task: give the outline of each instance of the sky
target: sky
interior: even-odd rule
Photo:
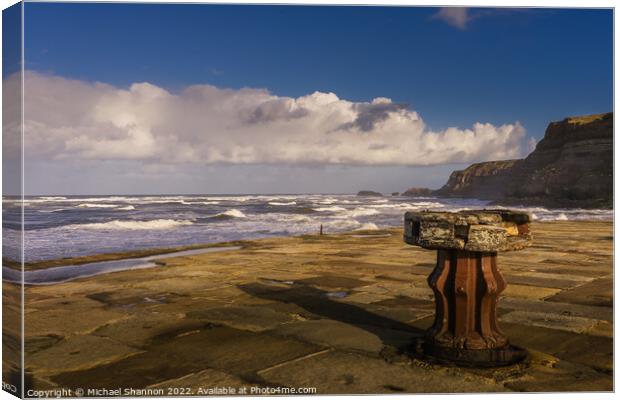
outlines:
[[[25,4],[25,190],[31,194],[201,193],[349,193],[364,189],[392,192],[417,187],[439,188],[453,171],[474,162],[525,157],[541,139],[548,123],[568,116],[611,111],[613,105],[612,10],[379,7],[350,7],[106,4],[49,4],[36,2]],[[3,78],[9,88],[16,75],[6,64]]]

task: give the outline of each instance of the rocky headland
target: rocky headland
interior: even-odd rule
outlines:
[[[473,164],[466,169],[453,172],[444,186],[433,192],[434,196],[475,198],[493,200],[498,204],[507,204],[539,205],[554,207],[613,208],[613,113],[600,114],[567,118],[561,121],[550,123],[543,138],[537,145],[535,150],[524,159],[485,162]]]

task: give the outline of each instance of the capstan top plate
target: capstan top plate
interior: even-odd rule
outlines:
[[[529,229],[531,218],[528,213],[508,210],[488,210],[471,210],[456,212],[423,211],[415,212],[406,212],[404,220],[404,239],[406,243],[430,249],[453,249],[469,251],[492,252],[520,250],[530,245],[532,241],[532,236]]]

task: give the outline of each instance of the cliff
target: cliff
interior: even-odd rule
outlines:
[[[469,197],[494,200],[501,204],[535,204],[558,207],[613,207],[613,113],[593,115],[567,118],[561,121],[550,123],[543,138],[529,156],[520,160],[494,161],[474,164],[461,171],[454,171],[445,186],[432,193],[437,196],[452,197]]]

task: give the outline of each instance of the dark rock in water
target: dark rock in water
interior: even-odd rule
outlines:
[[[357,193],[357,196],[369,196],[382,197],[383,195],[381,193],[373,191],[367,190],[362,190]]]
[[[402,193],[403,196],[416,197],[424,196],[428,196],[432,195],[433,191],[431,189],[427,188],[419,188],[415,187],[409,189]]]
[[[613,113],[566,118],[562,121],[550,123],[543,138],[537,145],[535,150],[524,159],[518,160],[494,161],[474,164],[461,171],[454,171],[445,185],[432,193],[437,196],[458,197],[468,197],[494,200],[500,204],[514,205],[525,204],[558,207],[611,208],[613,204]]]
[[[399,192],[392,192],[391,195],[394,196],[398,196],[399,194]]]

